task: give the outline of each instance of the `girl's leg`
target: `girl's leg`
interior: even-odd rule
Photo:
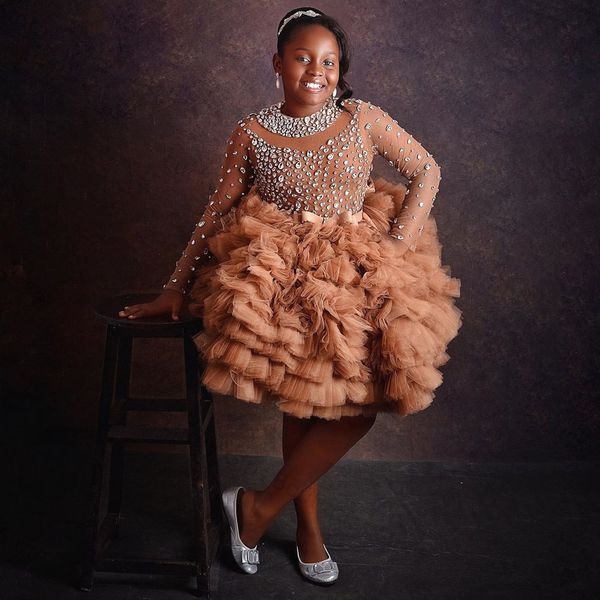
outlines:
[[[244,544],[251,547],[258,542],[272,521],[286,504],[298,496],[332,467],[369,431],[376,419],[376,415],[368,417],[364,416],[343,417],[338,420],[330,420],[320,419],[314,423],[294,448],[286,462],[269,485],[263,490],[248,489],[239,496],[239,506],[240,536]]]
[[[302,560],[306,562],[316,562],[327,558],[323,545],[323,540],[318,520],[318,507],[317,503],[318,491],[318,482],[315,481],[298,495],[294,500],[295,509],[297,518],[296,539]],[[294,449],[315,422],[317,418],[297,418],[284,413],[283,417],[282,438],[282,445],[284,464],[288,462],[290,456]]]

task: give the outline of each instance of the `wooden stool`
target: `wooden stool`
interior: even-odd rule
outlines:
[[[200,382],[200,356],[191,337],[202,329],[202,320],[189,314],[184,303],[179,321],[172,321],[170,316],[130,319],[117,316],[124,306],[152,301],[158,294],[130,294],[108,299],[95,308],[96,315],[106,322],[107,328],[94,463],[88,538],[80,573],[80,590],[92,590],[95,572],[195,575],[199,595],[210,593],[210,569],[225,534],[217,454],[213,401],[210,393]],[[169,560],[167,556],[154,559],[108,558],[103,555],[111,540],[118,535],[124,472],[124,444],[137,442],[188,445],[192,502],[194,517],[194,537],[198,544],[192,560]],[[132,357],[132,342],[135,337],[154,338],[182,338],[185,358],[186,399],[164,399],[129,398]],[[137,427],[126,425],[128,410],[143,411],[187,411],[188,428],[183,429]],[[103,473],[108,449],[111,453],[108,474]],[[107,514],[101,519],[100,508],[106,500]]]

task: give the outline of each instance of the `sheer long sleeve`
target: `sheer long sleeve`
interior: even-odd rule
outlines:
[[[394,219],[390,234],[401,240],[414,252],[418,238],[421,234],[428,216],[433,206],[436,194],[439,190],[439,180],[441,180],[441,169],[431,154],[409,133],[399,125],[397,121],[381,108],[369,103],[365,115],[364,127],[369,134],[375,150],[409,180],[403,206]]]
[[[196,226],[188,243],[175,265],[175,269],[162,288],[176,290],[183,294],[188,292],[197,264],[204,256],[209,254],[208,239],[220,229],[219,219],[231,210],[250,189],[254,180],[254,173],[249,154],[249,147],[252,141],[239,123],[227,140],[225,153],[218,184],[210,198],[208,204]]]

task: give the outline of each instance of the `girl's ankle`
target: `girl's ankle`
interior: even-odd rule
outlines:
[[[320,527],[318,522],[314,522],[309,522],[297,523],[296,531],[296,535],[320,535]]]

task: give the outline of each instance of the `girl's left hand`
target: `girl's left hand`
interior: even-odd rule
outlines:
[[[394,244],[397,255],[404,256],[406,252],[410,250],[409,246],[401,240],[398,239],[392,236],[390,236],[392,243]]]

